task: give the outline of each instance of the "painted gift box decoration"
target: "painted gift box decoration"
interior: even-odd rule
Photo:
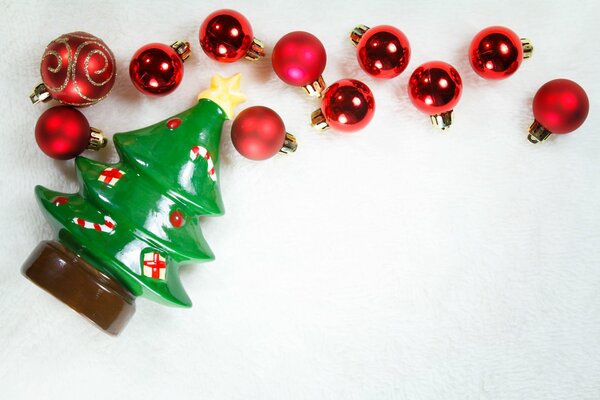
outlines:
[[[138,130],[115,134],[114,143],[121,160],[112,166],[83,157],[75,159],[81,189],[75,194],[64,194],[38,186],[35,193],[43,212],[57,233],[57,239],[40,243],[23,265],[23,273],[35,283],[86,317],[108,333],[119,334],[135,311],[135,297],[142,296],[172,306],[191,307],[191,302],[181,284],[178,273],[180,265],[187,262],[212,260],[214,256],[201,233],[198,218],[203,215],[221,215],[224,210],[219,188],[218,174],[219,148],[222,125],[226,119],[232,118],[234,107],[245,99],[239,90],[241,76],[237,74],[229,78],[213,77],[210,88],[201,93],[197,104],[187,110],[161,122]]]

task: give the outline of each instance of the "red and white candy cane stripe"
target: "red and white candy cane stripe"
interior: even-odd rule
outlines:
[[[209,176],[215,183],[217,179],[215,171],[213,162],[209,152],[208,153],[207,149],[201,146],[194,146],[190,151],[190,157],[193,162],[200,156],[207,161],[207,171]]]
[[[89,229],[93,229],[100,232],[100,231],[104,232],[109,233],[113,231],[116,225],[115,221],[109,217],[105,215],[103,224],[93,223],[85,220],[81,218],[73,218],[73,222],[84,228]]]

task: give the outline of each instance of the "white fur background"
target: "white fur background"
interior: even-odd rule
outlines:
[[[600,138],[599,125],[600,3],[594,1],[505,0],[501,1],[223,1],[0,1],[2,154],[0,158],[2,267],[0,271],[0,399],[344,399],[600,399]],[[48,105],[31,106],[27,95],[39,80],[39,60],[46,44],[59,34],[82,29],[103,38],[118,59],[119,76],[112,94],[99,104],[83,111],[93,125],[110,134],[145,126],[188,108],[213,74],[242,72],[249,105],[267,105],[279,112],[300,143],[298,153],[258,163],[245,160],[234,151],[225,126],[222,148],[221,180],[227,215],[204,221],[204,233],[217,257],[216,261],[182,270],[182,281],[194,303],[192,310],[172,309],[139,298],[135,316],[120,338],[107,336],[21,276],[19,267],[39,241],[53,236],[32,196],[35,184],[72,192],[76,187],[72,162],[54,162],[39,151],[32,136],[35,122]],[[276,79],[269,60],[222,65],[208,59],[198,47],[198,27],[207,13],[226,6],[245,13],[269,53],[279,37],[292,30],[309,30],[322,40],[330,56],[324,76],[328,83],[347,76],[363,80],[373,89],[378,106],[369,128],[352,135],[313,132],[308,124],[310,113],[319,104]],[[532,118],[530,103],[539,85],[558,76],[576,80],[586,89],[592,106],[587,122],[576,132],[535,146],[526,142],[526,130]],[[455,65],[464,79],[464,95],[455,110],[455,126],[445,135],[431,127],[427,116],[413,109],[405,93],[408,76],[422,62],[439,58]],[[132,53],[145,43],[189,39],[195,55],[186,63],[183,84],[174,94],[163,98],[146,98],[132,87],[126,70]],[[374,81],[360,70],[347,34],[357,24],[395,24],[408,35],[414,53],[407,71],[392,81]],[[480,28],[502,23],[534,42],[535,53],[511,79],[487,82],[472,73],[465,54],[472,37]],[[99,158],[115,160],[112,144]]]

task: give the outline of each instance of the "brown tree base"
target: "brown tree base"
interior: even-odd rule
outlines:
[[[86,261],[57,241],[43,241],[33,251],[22,267],[23,274],[36,284],[90,320],[107,333],[115,335],[121,332],[135,311],[135,297],[114,279],[97,270]]]

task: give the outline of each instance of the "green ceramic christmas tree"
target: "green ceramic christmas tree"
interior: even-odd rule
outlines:
[[[74,194],[64,194],[38,186],[35,192],[43,211],[57,233],[57,241],[43,241],[34,251],[23,267],[26,276],[110,333],[118,333],[125,325],[135,310],[134,299],[140,295],[168,305],[188,307],[192,304],[179,279],[178,268],[184,262],[212,260],[213,255],[201,233],[198,217],[204,215],[221,215],[223,211],[218,178],[219,143],[223,122],[232,116],[234,106],[245,99],[239,91],[240,74],[227,78],[213,77],[210,89],[201,93],[197,104],[185,111],[158,123],[135,131],[115,134],[114,142],[121,161],[110,165],[82,157],[76,159],[80,191]]]

